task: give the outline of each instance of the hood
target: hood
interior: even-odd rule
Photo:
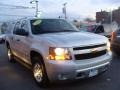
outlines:
[[[54,33],[50,34],[52,33],[48,34],[45,34],[36,36],[36,38],[41,38],[41,36],[44,40],[49,42],[53,44],[57,47],[71,47],[80,46],[80,45],[84,46],[92,44],[99,44],[106,43],[108,40],[106,37],[99,35],[87,32],[65,32],[63,33]]]

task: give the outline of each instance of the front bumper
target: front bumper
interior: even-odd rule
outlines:
[[[46,67],[47,74],[49,79],[51,82],[61,80],[69,80],[80,79],[85,78],[92,77],[101,73],[107,70],[108,66],[109,66],[112,59],[112,55],[107,54],[105,55],[104,55],[100,57],[95,58],[86,60],[81,60],[77,61],[73,60],[69,61],[54,61],[50,60],[47,62],[46,63],[47,66]]]

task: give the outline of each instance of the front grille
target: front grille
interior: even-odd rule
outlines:
[[[75,60],[78,60],[89,59],[101,56],[107,53],[107,50],[103,50],[101,51],[90,53],[80,54],[76,54],[75,56]]]
[[[80,47],[76,47],[72,49],[74,50],[81,50],[94,48],[106,46],[106,44],[100,44],[100,45],[88,46]]]

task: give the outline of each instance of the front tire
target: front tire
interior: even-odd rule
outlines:
[[[41,87],[47,87],[49,83],[49,82],[46,72],[44,64],[39,57],[34,57],[32,58],[35,62],[34,61],[33,66],[32,71],[35,82]]]

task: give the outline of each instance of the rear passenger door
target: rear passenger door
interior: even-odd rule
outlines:
[[[28,58],[29,60],[29,56],[30,52],[29,54],[30,46],[31,42],[29,34],[28,36],[17,35],[19,36],[17,36],[18,42],[16,44],[17,48],[19,48],[18,51],[20,57],[25,63],[29,63]],[[28,21],[26,20],[22,20],[21,22],[20,29],[23,30],[23,29],[27,32],[29,33],[29,28]]]
[[[19,49],[17,43],[18,45],[18,35],[16,33],[17,30],[20,29],[20,21],[19,21],[17,22],[16,22],[13,32],[13,33],[10,37],[10,41],[11,43],[10,44],[12,51],[15,56],[18,56],[19,55],[18,50]]]

